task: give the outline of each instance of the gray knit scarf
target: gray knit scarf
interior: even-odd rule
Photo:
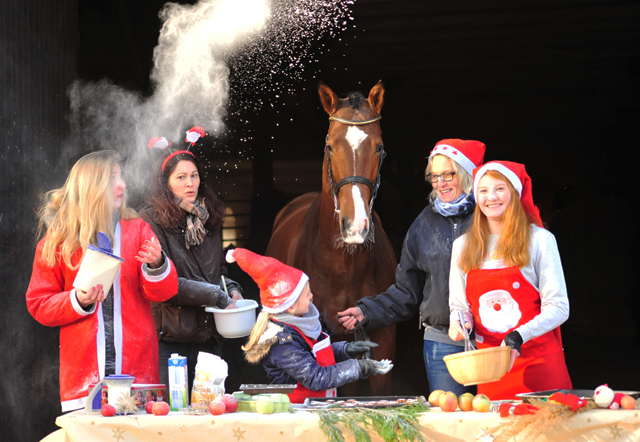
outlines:
[[[319,313],[315,305],[311,303],[309,306],[309,311],[302,316],[297,316],[284,312],[273,316],[273,319],[280,322],[291,325],[297,328],[306,336],[315,340],[320,336],[322,330],[319,318]]]

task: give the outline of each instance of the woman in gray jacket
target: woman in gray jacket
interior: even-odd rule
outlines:
[[[202,351],[220,355],[223,339],[216,331],[212,314],[205,311],[204,306],[216,306],[220,308],[234,308],[236,299],[242,299],[242,289],[236,282],[226,279],[228,294],[222,288],[221,277],[227,274],[223,256],[221,228],[224,216],[224,205],[201,179],[200,166],[194,154],[188,151],[176,151],[167,156],[154,176],[149,204],[138,213],[149,224],[161,243],[163,249],[175,264],[179,279],[178,293],[166,302],[151,305],[158,335],[160,362],[160,381],[167,385],[167,362],[173,352],[187,357],[190,391],[198,353]]]
[[[384,327],[397,322],[409,319],[419,312],[420,322],[425,327],[423,353],[430,390],[451,391],[459,395],[468,390],[451,377],[443,360],[444,356],[463,350],[461,342],[454,341],[448,336],[449,320],[449,277],[452,242],[465,232],[472,222],[475,202],[472,190],[472,173],[474,168],[481,165],[484,159],[485,145],[477,140],[446,139],[437,143],[431,153],[425,173],[427,179],[433,186],[428,205],[412,224],[404,240],[400,261],[396,270],[396,283],[388,288],[386,292],[360,299],[355,306],[339,313],[338,321],[348,330],[353,330],[359,321],[367,330]]]

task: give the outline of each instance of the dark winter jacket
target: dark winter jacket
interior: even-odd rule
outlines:
[[[419,311],[421,324],[435,326],[440,329],[448,328],[450,312],[449,307],[449,279],[452,242],[464,233],[473,222],[473,207],[461,216],[444,217],[428,205],[412,224],[404,240],[400,261],[396,270],[396,283],[379,295],[362,298],[357,303],[364,316],[363,325],[367,328],[378,328],[409,319]]]
[[[360,378],[360,368],[358,360],[350,358],[346,352],[347,341],[331,343],[336,362],[335,366],[320,367],[313,356],[311,347],[307,343],[299,332],[287,324],[270,321],[261,341],[245,353],[246,359],[251,363],[255,364],[261,361],[271,383],[278,384],[295,384],[299,383],[311,390],[318,391],[339,387]]]
[[[186,248],[184,233],[185,225],[172,229],[164,229],[157,223],[154,208],[148,205],[139,212],[140,216],[149,224],[156,235],[163,249],[175,264],[179,280],[178,294],[161,304],[151,303],[159,341],[187,343],[204,342],[213,337],[219,342],[223,340],[215,329],[213,315],[205,311],[203,306],[227,307],[232,300],[220,287],[220,275],[226,275],[227,271],[223,259],[221,229],[219,225],[208,232],[202,244]],[[237,283],[225,278],[229,292],[233,289],[241,290]]]

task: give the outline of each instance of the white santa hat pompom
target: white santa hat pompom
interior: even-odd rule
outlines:
[[[230,263],[232,263],[236,262],[236,260],[234,256],[234,253],[235,249],[231,249],[227,251],[226,257],[226,261]]]

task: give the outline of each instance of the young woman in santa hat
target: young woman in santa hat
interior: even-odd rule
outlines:
[[[228,295],[224,292],[221,277],[227,275],[222,246],[222,225],[224,218],[224,204],[203,180],[199,163],[192,151],[180,150],[167,155],[153,176],[149,205],[140,211],[140,215],[152,228],[163,248],[175,264],[179,280],[179,288],[176,295],[162,303],[152,305],[153,314],[156,321],[159,346],[161,383],[168,384],[167,361],[174,352],[187,357],[189,392],[193,381],[199,351],[221,355],[223,339],[216,331],[212,314],[205,311],[203,306],[216,306],[220,308],[235,308],[235,300],[242,299],[242,290],[239,284],[226,277]]]
[[[127,374],[135,377],[135,383],[158,383],[158,349],[149,301],[162,301],[174,295],[178,288],[176,271],[171,261],[164,256],[161,247],[150,228],[134,211],[126,206],[125,184],[121,176],[120,157],[116,151],[98,151],[82,157],[73,167],[63,187],[46,193],[40,213],[40,233],[47,232],[37,246],[31,279],[26,295],[27,307],[32,316],[45,326],[60,326],[60,392],[63,412],[84,407],[90,386],[108,374]],[[124,259],[110,293],[104,293],[102,286],[96,286],[87,292],[74,288],[73,284],[84,254],[90,244],[96,245],[98,232],[106,233],[114,246],[113,253]]]
[[[475,201],[472,191],[472,173],[474,168],[482,164],[485,152],[485,144],[476,140],[445,139],[438,142],[431,152],[425,174],[426,179],[433,187],[427,206],[411,225],[404,240],[400,261],[396,270],[396,282],[383,293],[359,299],[357,305],[339,313],[338,322],[351,331],[359,321],[364,328],[379,328],[420,315],[420,323],[424,328],[423,356],[430,390],[451,391],[458,395],[471,390],[453,380],[446,367],[443,357],[463,350],[462,343],[454,341],[448,337],[449,321],[449,268],[451,260],[451,247],[454,240],[466,232],[472,221]]]
[[[262,363],[272,384],[296,384],[295,390],[289,396],[292,403],[303,403],[307,397],[335,397],[336,388],[359,379],[387,373],[393,366],[389,361],[378,361],[367,359],[353,359],[378,345],[367,341],[332,343],[329,336],[322,332],[318,311],[312,302],[313,297],[306,274],[275,259],[258,255],[246,249],[236,248],[228,252],[226,261],[235,262],[255,280],[259,287],[262,309],[247,343],[243,348],[247,361],[254,364]]]
[[[478,392],[486,394],[491,400],[512,399],[519,393],[572,388],[564,357],[559,326],[569,317],[569,306],[565,281],[555,237],[543,227],[537,207],[533,203],[531,181],[522,164],[504,161],[492,161],[474,170],[474,192],[478,196],[472,229],[453,244],[450,280],[451,339],[462,340],[463,332],[458,316],[460,311],[464,313],[466,329],[475,328],[478,349],[506,345],[512,348],[509,372],[499,381],[478,385]]]

